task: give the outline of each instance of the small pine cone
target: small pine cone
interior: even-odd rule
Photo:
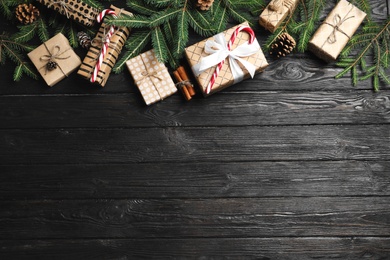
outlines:
[[[197,5],[197,8],[203,11],[206,11],[210,9],[214,1],[215,0],[196,0],[197,2],[196,7]]]
[[[31,4],[20,4],[16,7],[15,12],[16,18],[23,24],[27,25],[32,23],[38,18],[40,14],[38,8]]]
[[[91,37],[86,33],[82,31],[81,31],[77,33],[77,35],[80,46],[86,49],[89,49],[91,45]]]
[[[51,71],[55,69],[56,69],[58,64],[54,61],[49,61],[46,65],[46,69],[49,71]]]
[[[296,43],[293,37],[287,33],[282,33],[275,41],[271,46],[270,49],[270,54],[278,58],[285,56],[290,53],[292,52],[296,45]]]

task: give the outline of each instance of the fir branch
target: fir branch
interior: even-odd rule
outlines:
[[[14,80],[16,81],[20,79],[24,73],[32,78],[37,79],[38,77],[37,75],[27,62],[24,61],[21,51],[31,50],[32,48],[24,44],[21,44],[10,39],[6,35],[2,34],[0,37],[0,64],[5,64],[6,56],[15,63],[18,64],[14,72]]]
[[[136,56],[142,52],[142,51],[145,47],[150,41],[152,32],[150,30],[146,31],[142,31],[133,33],[129,40],[126,42],[125,47],[127,50],[123,55],[119,61],[117,61],[113,69],[114,74],[115,73],[119,73],[123,70],[127,60]]]
[[[40,39],[42,42],[46,42],[50,37],[45,20],[41,17],[36,21],[38,25],[37,27],[38,35]]]
[[[157,9],[153,7],[145,5],[144,1],[140,0],[127,0],[126,5],[132,10],[142,15],[151,15],[157,11]]]
[[[172,51],[174,57],[177,59],[181,58],[182,54],[182,52],[184,49],[187,43],[189,38],[188,27],[188,17],[186,14],[187,11],[184,7],[183,10],[178,16],[177,19],[177,35],[176,33],[177,40]]]
[[[364,41],[368,43],[366,45],[352,61],[345,58],[341,58],[337,65],[344,68],[342,71],[335,76],[337,79],[342,77],[349,71],[356,69],[357,65],[362,63],[362,60],[366,59],[369,53],[373,53],[375,55],[373,57],[374,65],[368,68],[362,67],[363,72],[363,76],[358,80],[363,80],[371,78],[373,82],[373,87],[375,91],[379,91],[379,84],[381,80],[386,84],[388,84],[388,78],[384,72],[387,67],[388,69],[388,62],[386,60],[389,54],[390,50],[388,44],[381,44],[381,42],[388,42],[388,39],[390,39],[390,18],[381,26],[371,26],[370,22],[370,29],[366,28],[352,38],[361,38],[363,33],[368,32],[375,35],[370,41]],[[353,85],[356,86],[357,84],[357,80],[353,80]],[[357,47],[356,42],[351,41],[354,43],[353,47]],[[385,60],[384,62],[382,61],[383,57]],[[364,60],[363,64],[366,62]]]
[[[152,32],[152,43],[155,54],[157,58],[160,62],[164,63],[166,62],[168,58],[167,53],[167,49],[169,48],[167,45],[160,27],[155,27],[153,31]]]
[[[34,22],[34,23],[27,25],[22,26],[18,26],[19,32],[15,33],[12,37],[12,38],[15,42],[19,42],[19,43],[23,42],[27,42],[31,40],[36,34],[37,26],[38,28],[37,21]]]

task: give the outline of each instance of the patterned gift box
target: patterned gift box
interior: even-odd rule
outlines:
[[[105,56],[102,64],[97,74],[95,82],[101,86],[104,87],[113,68],[128,37],[130,33],[130,29],[126,27],[118,27],[110,39],[110,43]],[[92,45],[84,59],[82,64],[79,69],[77,73],[84,78],[90,80],[102,49],[102,44],[104,40],[104,37],[110,28],[103,21],[96,36],[92,41]],[[110,8],[118,15],[125,15],[132,16],[133,14],[129,12],[111,5]]]
[[[170,75],[166,66],[162,63],[158,61],[153,50],[148,51],[128,60],[126,63],[127,67],[142,95],[146,105],[149,105],[164,99],[178,91]]]
[[[66,77],[80,66],[81,62],[80,58],[74,51],[70,45],[68,40],[63,34],[59,33],[32,51],[28,53],[28,56],[38,70],[41,75],[45,81],[50,87],[54,85]]]
[[[293,13],[295,9],[299,2],[299,0],[272,0],[264,10],[259,17],[259,24],[271,32],[275,32],[275,31],[280,25],[288,15]]]
[[[39,0],[37,1],[43,4],[49,8],[53,9],[63,15],[66,15],[68,19],[74,20],[87,26],[92,26],[95,22],[96,18],[100,12],[99,9],[92,7],[85,3],[79,0]]]
[[[325,20],[312,37],[309,42],[308,49],[320,58],[328,62],[336,60],[338,56],[356,31],[364,19],[367,13],[365,13],[352,4],[345,0],[340,0],[333,10],[329,14]]]
[[[232,45],[231,50],[240,49],[241,51],[247,47],[252,48],[252,54],[247,56],[242,56],[238,58],[237,66],[241,69],[242,75],[240,78],[234,77],[231,64],[232,60],[228,57],[226,58],[224,63],[219,72],[218,77],[216,77],[215,82],[210,91],[208,93],[208,86],[218,65],[214,65],[206,69],[199,71],[200,66],[210,54],[206,52],[205,47],[217,41],[223,41],[223,38],[227,43],[231,38],[233,33],[240,27],[249,27],[248,23],[246,22],[229,29],[221,33],[185,48],[185,54],[195,76],[198,84],[204,96],[207,96],[223,89],[251,76],[248,70],[242,63],[250,63],[254,70],[254,74],[263,71],[268,65],[267,61],[255,37],[253,44],[248,44],[248,40],[250,39],[250,35],[246,32],[239,32]]]

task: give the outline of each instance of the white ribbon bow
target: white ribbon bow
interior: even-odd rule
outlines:
[[[251,76],[253,78],[256,70],[255,66],[249,62],[239,57],[247,57],[252,55],[256,53],[260,50],[260,46],[256,38],[251,45],[248,41],[247,41],[239,46],[233,50],[228,50],[227,43],[223,33],[220,33],[214,36],[214,40],[206,40],[204,52],[211,55],[202,58],[199,63],[194,65],[192,69],[195,75],[199,76],[198,75],[209,68],[218,64],[224,60],[228,57],[231,71],[233,76],[234,82],[235,83],[242,81],[244,76],[244,73],[241,68],[237,62],[238,61],[244,66]]]

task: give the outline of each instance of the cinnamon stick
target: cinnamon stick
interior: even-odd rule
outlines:
[[[179,73],[179,74],[183,81],[189,81],[189,78],[183,66],[179,66],[177,70]],[[187,84],[189,85],[186,85],[187,90],[191,96],[194,96],[195,94],[194,88],[193,88],[192,84]]]
[[[191,100],[192,98],[189,92],[188,91],[187,87],[184,85],[183,85],[179,87],[181,88],[180,89],[182,93],[183,94],[187,101]],[[179,84],[183,82],[183,80],[178,71],[179,70],[177,70],[173,72],[174,75]]]

